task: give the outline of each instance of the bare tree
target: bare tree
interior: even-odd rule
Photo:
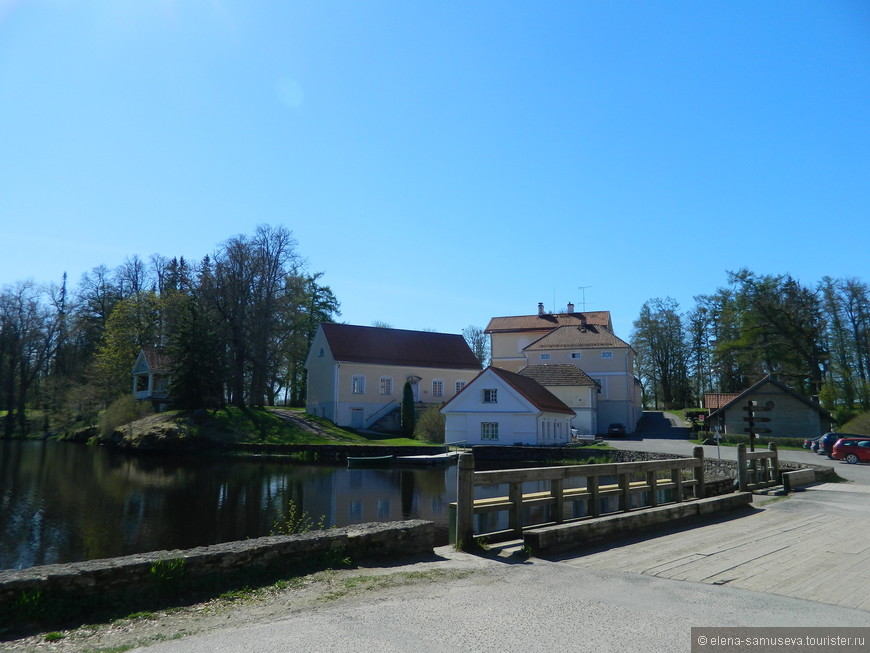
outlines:
[[[482,327],[471,325],[462,330],[462,334],[483,369],[488,366],[490,361],[490,345],[489,338]]]

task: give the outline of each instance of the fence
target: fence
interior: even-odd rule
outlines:
[[[777,485],[781,482],[779,467],[777,445],[771,442],[767,451],[747,452],[745,444],[738,444],[738,484],[740,492],[752,491]]]
[[[465,546],[481,536],[494,541],[521,537],[525,529],[657,506],[666,503],[681,503],[689,492],[695,500],[704,498],[704,456],[702,447],[695,447],[692,458],[634,462],[581,465],[488,471],[475,471],[473,454],[460,454],[457,477],[456,529],[455,542]],[[507,528],[488,529],[482,516],[507,511]],[[475,488],[494,488],[507,485],[507,495],[475,498]],[[523,486],[531,482],[548,489],[525,492]],[[479,523],[475,530],[475,515]],[[574,514],[565,509],[570,506]]]

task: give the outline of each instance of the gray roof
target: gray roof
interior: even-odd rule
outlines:
[[[735,396],[732,400],[725,403],[708,415],[708,419],[718,415],[734,407],[739,406],[742,402],[747,400],[763,386],[769,384],[774,386],[786,394],[790,395],[815,410],[823,416],[827,418],[832,418],[830,413],[816,402],[802,395],[789,386],[779,381],[775,375],[770,374],[765,377],[743,392]]]
[[[596,386],[596,382],[581,369],[571,364],[555,364],[551,365],[530,365],[518,371],[520,375],[534,379],[543,386]]]
[[[587,325],[586,327],[568,326],[559,327],[548,333],[526,347],[523,351],[536,350],[541,350],[599,348],[631,348],[628,344],[606,329],[593,325]]]

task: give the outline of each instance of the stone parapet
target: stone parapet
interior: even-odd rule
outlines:
[[[273,536],[230,542],[184,550],[158,551],[121,557],[0,571],[0,629],[18,626],[17,620],[40,620],[40,615],[48,613],[71,613],[70,608],[86,606],[90,603],[103,609],[116,597],[132,606],[143,601],[171,601],[170,594],[183,594],[191,588],[220,585],[225,592],[237,579],[243,587],[268,574],[278,577],[292,575],[294,570],[328,566],[346,558],[354,562],[371,559],[395,559],[432,553],[435,539],[433,522],[420,520],[397,522],[369,523],[285,536]]]
[[[545,555],[578,549],[589,545],[631,536],[652,528],[665,525],[671,527],[688,521],[751,506],[752,493],[732,493],[732,494],[632,511],[527,530],[523,535],[524,541],[536,555]]]

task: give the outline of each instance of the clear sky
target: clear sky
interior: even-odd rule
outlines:
[[[687,310],[696,296],[726,285],[726,271],[747,267],[758,273],[790,273],[809,286],[827,276],[870,278],[870,3],[863,0],[556,1],[546,2],[467,1],[115,0],[0,0],[0,286],[27,279],[58,283],[65,271],[74,285],[84,272],[103,263],[113,269],[134,254],[199,259],[232,235],[252,233],[257,224],[283,225],[292,230],[312,272],[321,271],[342,304],[341,320],[365,325],[377,320],[402,328],[458,332],[469,324],[484,326],[492,316],[532,314],[540,301],[548,307],[611,310],[617,335],[627,339],[641,306],[648,298],[672,296]]]

